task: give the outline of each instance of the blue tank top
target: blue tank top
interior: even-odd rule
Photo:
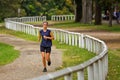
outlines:
[[[50,32],[52,31],[47,29],[45,33],[43,30],[40,30],[40,33],[42,37],[41,46],[46,47],[51,47],[52,45],[52,40],[48,39],[44,39],[43,35],[44,36],[51,37]]]

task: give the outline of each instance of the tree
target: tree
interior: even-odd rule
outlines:
[[[20,7],[19,2],[20,4],[20,0],[11,0],[13,1],[9,0],[0,0],[0,9],[1,7],[0,12],[0,21],[3,21],[5,19],[3,18],[10,17],[14,17],[18,15],[18,8]]]
[[[73,14],[74,11],[72,5],[73,7],[72,2],[72,0],[23,0],[21,3],[22,8],[25,9],[25,10],[27,14],[27,16],[40,16],[44,15],[48,17],[49,20],[51,16],[54,15],[70,14]]]
[[[102,15],[101,8],[101,4],[99,0],[95,0],[95,25],[101,25],[101,13]]]
[[[81,22],[85,24],[91,23],[92,21],[92,0],[82,0],[82,5],[83,3],[82,8],[82,18]]]
[[[21,8],[24,9],[28,17],[29,16],[35,16],[39,15],[39,13],[41,9],[41,3],[40,3],[36,0],[24,0],[22,1],[21,2]]]
[[[75,22],[80,22],[82,18],[82,0],[75,0]]]

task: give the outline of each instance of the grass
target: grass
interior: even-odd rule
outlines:
[[[68,29],[88,29],[97,30],[101,30],[102,32],[102,30],[106,31],[115,32],[120,32],[120,24],[113,24],[113,26],[112,27],[108,27],[108,24],[99,25],[89,24],[84,24],[76,23],[73,21],[56,21],[58,22],[53,21],[48,21],[50,25],[51,24],[49,27],[57,28]],[[31,22],[33,23],[30,22],[30,24],[39,25],[41,26],[42,24],[42,22],[33,22],[35,23]]]
[[[35,41],[37,41],[37,37],[36,36],[28,35],[22,32],[16,31],[11,30],[7,29],[3,26],[4,27],[0,27],[0,34],[7,34],[15,36],[21,38],[28,40]]]
[[[99,25],[89,24],[83,24],[72,22],[65,22],[63,23],[57,23],[53,25],[53,27],[65,29],[71,28],[72,29],[76,29],[74,28],[81,29],[87,29],[98,30],[102,30],[114,32],[120,32],[120,25],[119,24],[115,24],[111,27],[108,27],[108,24]]]
[[[3,21],[1,24],[0,22],[0,26],[4,26],[4,25]]]
[[[59,43],[58,41],[53,41],[53,43],[56,47],[56,48],[60,49],[64,49],[63,60],[63,66],[62,64],[61,68],[65,68],[70,66],[74,66],[79,64],[85,61],[90,59],[91,58],[95,56],[95,54],[91,52],[88,52],[87,50],[79,48],[76,46],[70,46],[63,43]]]
[[[0,66],[13,62],[15,59],[19,57],[19,51],[15,50],[14,51],[14,47],[4,43],[0,43]]]
[[[116,49],[118,50],[109,50],[108,55],[109,53],[109,68],[108,73],[107,80],[120,80],[120,49]]]

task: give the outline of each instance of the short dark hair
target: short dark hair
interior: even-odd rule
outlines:
[[[46,21],[44,21],[43,24],[46,23],[48,26],[48,22]]]

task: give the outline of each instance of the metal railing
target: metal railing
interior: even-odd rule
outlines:
[[[55,40],[59,41],[63,43],[65,43],[72,46],[76,46],[80,48],[84,48],[91,52],[95,53],[96,55],[96,56],[89,60],[83,63],[76,66],[66,68],[66,69],[61,70],[45,75],[32,79],[33,80],[53,80],[57,79],[61,77],[64,77],[65,80],[72,80],[72,75],[73,73],[77,73],[77,80],[84,80],[85,73],[85,69],[87,69],[87,77],[88,75],[87,79],[90,80],[105,80],[106,77],[108,72],[108,53],[107,55],[108,50],[106,44],[102,41],[98,39],[91,36],[79,33],[71,32],[60,29],[50,28],[53,32],[55,37]],[[11,29],[17,31],[19,31],[24,32],[28,34],[35,35],[37,36],[38,33],[41,28],[37,27],[35,27],[32,25],[22,23],[13,21],[9,19],[10,20],[5,20],[6,28]]]

